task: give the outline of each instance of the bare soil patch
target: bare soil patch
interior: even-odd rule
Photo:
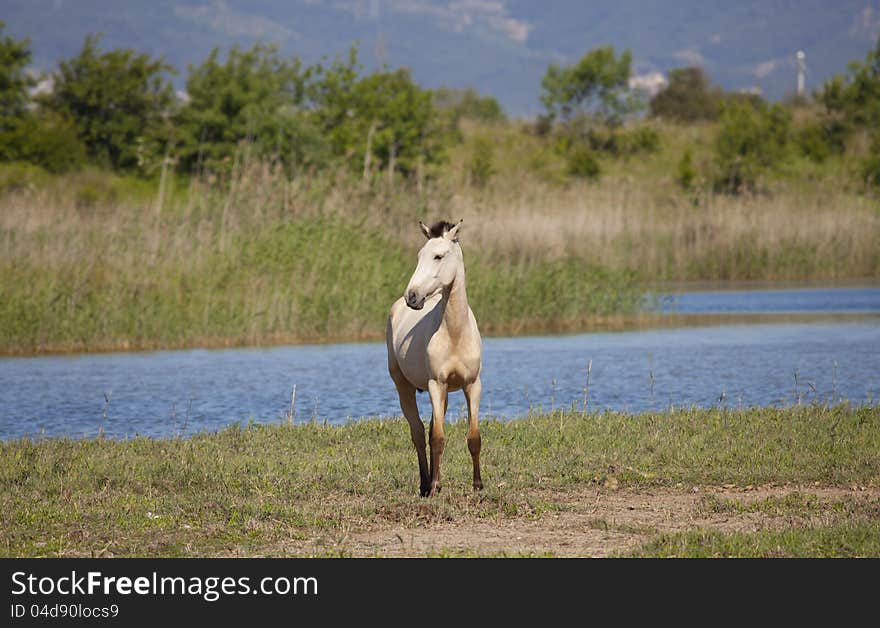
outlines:
[[[537,516],[483,519],[468,515],[449,521],[420,522],[416,525],[377,523],[376,527],[333,537],[318,537],[293,542],[282,551],[297,554],[322,554],[338,552],[343,555],[373,557],[476,556],[514,556],[605,557],[633,550],[659,534],[705,529],[728,533],[747,532],[818,523],[810,513],[781,515],[760,509],[750,511],[747,505],[771,498],[781,499],[796,493],[813,497],[823,502],[866,501],[880,497],[880,488],[856,486],[848,488],[811,486],[722,487],[690,487],[611,490],[607,488],[573,491],[536,493],[532,496],[556,507]],[[732,501],[741,508],[712,508],[713,504],[727,504]]]

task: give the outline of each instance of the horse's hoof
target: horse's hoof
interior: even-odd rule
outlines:
[[[433,497],[437,495],[441,492],[441,487],[439,484],[430,488],[429,497]]]
[[[473,486],[474,490],[481,490],[483,489],[483,485],[482,481],[474,481]]]
[[[420,487],[420,489],[419,493],[420,497],[428,497],[430,494],[430,486],[429,485]]]

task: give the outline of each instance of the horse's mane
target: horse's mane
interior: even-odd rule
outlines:
[[[429,228],[430,236],[432,238],[442,237],[445,233],[452,229],[455,225],[449,222],[441,220],[435,223]]]

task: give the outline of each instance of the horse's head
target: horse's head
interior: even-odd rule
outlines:
[[[443,220],[429,227],[419,221],[420,228],[428,240],[418,254],[418,263],[404,294],[404,300],[410,308],[418,310],[424,306],[425,301],[453,283],[463,263],[461,250],[458,244],[458,234],[463,220],[454,225]]]

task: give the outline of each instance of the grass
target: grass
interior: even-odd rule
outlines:
[[[52,187],[1,198],[0,227],[0,353],[14,353],[254,344],[380,337],[390,304],[400,295],[414,267],[415,254],[422,240],[412,206],[400,210],[383,225],[375,219],[383,202],[415,203],[417,199],[404,193],[389,199],[348,179],[289,182],[261,163],[230,181],[172,191],[165,204],[124,205],[112,202],[83,206],[68,202]],[[485,333],[582,328],[590,319],[634,311],[641,298],[642,284],[633,271],[612,269],[569,256],[498,256],[463,238],[468,274],[469,298]],[[406,238],[395,225],[405,211],[411,211]],[[371,204],[362,214],[343,211],[342,206]]]
[[[696,531],[663,536],[643,546],[629,555],[635,557],[664,557],[697,558],[723,557],[756,558],[778,557],[803,558],[880,557],[880,524],[876,520],[814,528],[796,528],[748,533],[736,533],[726,534],[715,531]]]
[[[524,523],[564,514],[584,491],[653,490],[677,486],[780,484],[843,486],[880,484],[880,408],[843,406],[736,410],[710,409],[631,415],[569,412],[530,416],[513,422],[486,421],[482,423],[484,492],[472,493],[464,422],[448,425],[443,491],[435,500],[417,498],[417,467],[404,420],[361,420],[345,426],[257,424],[183,438],[158,439],[18,440],[0,443],[0,554],[7,556],[106,556],[350,555],[350,535],[386,528],[415,529],[450,522]],[[703,533],[664,535],[643,526],[620,530],[649,536],[639,554],[771,554],[778,545],[791,555],[852,553],[879,556],[876,501],[856,506],[799,496],[752,506],[702,501],[700,509],[760,508],[778,511],[790,519],[787,528],[736,536]],[[615,526],[595,516],[587,527],[611,529]],[[435,548],[432,555],[469,555],[456,549]],[[522,555],[513,548],[505,555]]]
[[[745,502],[740,500],[720,499],[708,495],[703,501],[702,508],[713,513],[762,513],[769,516],[785,518],[789,520],[809,520],[817,516],[826,519],[834,519],[842,515],[863,514],[869,518],[880,518],[880,500],[873,499],[865,503],[856,503],[852,501],[828,500],[811,493],[795,491],[783,497],[772,496],[755,501]]]
[[[272,222],[213,240],[187,254],[183,251],[151,253],[148,244],[138,247],[136,225],[113,237],[93,232],[70,258],[44,262],[16,257],[0,268],[0,351],[7,353],[192,346],[199,344],[258,344],[270,342],[376,338],[382,333],[389,306],[402,292],[413,266],[405,249],[374,230],[360,228],[338,218],[306,217],[293,221]],[[639,284],[631,273],[615,272],[599,267],[591,269],[571,260],[523,260],[509,266],[475,252],[468,260],[470,305],[479,313],[482,331],[492,333],[517,328],[560,328],[581,326],[592,317],[633,311],[641,296]],[[41,232],[35,240],[50,239]]]

